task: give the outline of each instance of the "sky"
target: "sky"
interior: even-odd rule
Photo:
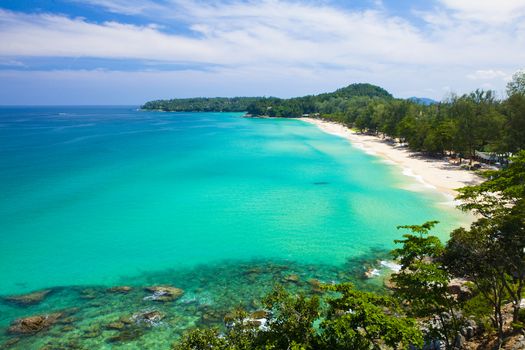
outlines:
[[[206,1],[174,0],[0,0],[0,105],[138,105],[152,99],[205,96],[266,96],[289,97],[328,92],[352,83],[365,82],[381,86],[397,97],[428,97],[439,100],[454,94],[468,93],[478,88],[495,90],[503,99],[506,84],[517,70],[525,68],[525,0],[281,0],[214,0]]]

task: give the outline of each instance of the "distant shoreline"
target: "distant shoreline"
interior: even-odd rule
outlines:
[[[483,179],[471,171],[461,169],[459,166],[448,163],[445,159],[435,159],[424,157],[417,153],[411,151],[406,147],[388,141],[376,136],[357,133],[345,126],[337,123],[313,118],[303,117],[297,119],[317,126],[321,130],[327,133],[348,139],[353,146],[363,149],[366,153],[376,155],[395,164],[403,169],[403,174],[412,177],[426,187],[437,191],[449,197],[455,198],[458,194],[457,189],[468,185],[472,185],[482,183]]]

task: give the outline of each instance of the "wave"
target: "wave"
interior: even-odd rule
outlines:
[[[380,260],[380,265],[385,268],[390,270],[396,273],[400,271],[401,269],[401,265],[393,261],[382,260],[381,262]]]
[[[414,174],[411,168],[403,168],[403,175],[414,178],[423,185],[428,188],[432,189],[436,189],[438,188],[433,185],[432,185],[427,182],[419,175]]]

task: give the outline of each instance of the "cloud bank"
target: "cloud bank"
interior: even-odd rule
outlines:
[[[0,62],[16,62],[25,67],[0,70],[0,80],[13,82],[27,80],[31,76],[60,85],[58,77],[66,84],[74,77],[96,85],[96,79],[114,86],[134,81],[151,89],[154,80],[166,89],[162,96],[189,96],[201,87],[202,95],[227,95],[266,94],[288,96],[320,92],[358,81],[370,82],[384,86],[398,96],[421,95],[440,98],[451,89],[460,93],[481,86],[502,91],[507,78],[525,62],[525,4],[521,1],[508,0],[501,2],[482,0],[438,0],[429,8],[411,10],[407,16],[394,15],[385,7],[378,4],[359,10],[324,1],[305,2],[272,0],[252,1],[127,0],[76,0],[82,4],[132,18],[139,17],[151,24],[139,25],[129,21],[99,21],[95,19],[48,13],[26,13],[0,10]],[[24,65],[24,59],[53,58],[94,58],[106,60],[127,60],[137,63],[137,69],[131,72],[103,69],[73,71],[59,67],[51,71],[28,70]],[[134,88],[129,94],[116,96],[115,102],[142,102],[141,96],[150,95]],[[165,63],[182,64],[192,68],[167,70],[156,67]],[[276,87],[271,91],[271,80]]]

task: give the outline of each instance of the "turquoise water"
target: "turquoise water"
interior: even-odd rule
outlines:
[[[444,203],[445,198],[436,193],[405,190],[411,180],[401,174],[401,170],[353,147],[344,139],[323,133],[314,126],[297,120],[241,118],[240,113],[166,113],[137,111],[135,107],[19,107],[0,108],[0,295],[16,294],[52,287],[53,293],[40,304],[28,308],[0,302],[0,334],[13,318],[77,306],[74,331],[56,327],[43,334],[23,338],[13,347],[29,348],[60,341],[78,342],[80,347],[95,348],[116,347],[105,330],[95,337],[83,337],[84,328],[145,307],[143,286],[155,283],[169,283],[185,289],[185,299],[168,305],[153,305],[167,314],[164,326],[145,331],[125,346],[167,346],[182,329],[205,322],[203,306],[214,309],[216,317],[237,304],[247,305],[289,273],[298,273],[304,281],[313,277],[324,281],[359,280],[364,261],[373,261],[392,248],[392,241],[400,236],[397,225],[421,223],[431,219],[439,220],[442,237],[466,218]],[[137,286],[127,298],[105,292],[107,287],[121,284]],[[299,284],[293,288],[306,288],[308,284]]]

